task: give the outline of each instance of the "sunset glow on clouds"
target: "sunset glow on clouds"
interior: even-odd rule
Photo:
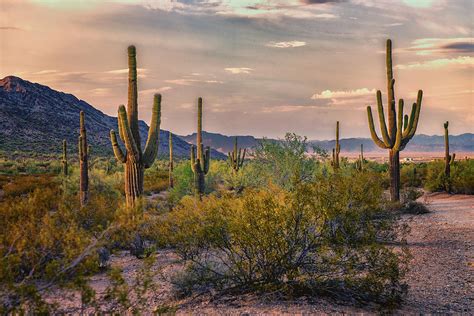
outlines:
[[[385,39],[393,38],[396,96],[409,104],[414,101],[418,88],[425,91],[419,133],[442,134],[442,122],[449,120],[452,133],[474,132],[473,76],[474,54],[472,22],[473,2],[468,0],[230,0],[2,0],[0,4],[0,76],[15,75],[75,95],[111,115],[116,115],[117,107],[127,99],[127,45],[137,45],[139,74],[139,104],[149,109],[154,93],[163,93],[163,127],[179,134],[192,133],[195,128],[195,102],[200,95],[204,98],[204,126],[206,130],[228,134],[251,134],[257,136],[281,137],[287,130],[318,139],[331,137],[335,120],[351,126],[343,137],[369,136],[365,107],[375,103],[375,91],[380,88],[385,96]],[[149,120],[150,111],[140,111],[141,119]]]

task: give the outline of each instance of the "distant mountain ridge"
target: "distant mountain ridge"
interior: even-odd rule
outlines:
[[[27,151],[42,153],[59,153],[62,148],[62,140],[67,139],[71,153],[75,153],[77,148],[79,125],[79,112],[84,110],[86,117],[87,136],[93,154],[113,155],[112,149],[109,138],[109,133],[111,129],[117,130],[117,118],[109,116],[98,110],[86,102],[77,98],[73,95],[57,91],[43,85],[30,82],[14,76],[9,76],[0,80],[0,151]],[[190,144],[173,134],[173,148],[175,157],[188,157],[190,153]],[[167,156],[169,152],[168,142],[169,132],[162,130],[160,134],[159,149],[159,156]],[[148,127],[145,122],[139,120],[139,129],[143,148],[147,139]],[[213,158],[226,158],[214,149],[212,153]]]
[[[414,136],[405,149],[405,151],[416,152],[440,152],[444,151],[444,136],[433,135],[432,136],[421,134]],[[375,145],[371,138],[345,138],[340,140],[341,151],[346,152],[358,152],[360,149],[360,144],[364,144],[364,152],[383,152],[384,150]],[[226,153],[232,150],[235,136],[228,136],[216,133],[203,132],[203,142],[210,145],[220,151]],[[460,135],[450,135],[450,146],[451,152],[459,151],[460,152],[474,152],[474,133],[465,133]],[[237,136],[239,147],[246,148],[251,148],[257,145],[261,139],[250,136]],[[308,144],[317,146],[325,150],[330,151],[335,145],[335,140],[311,140]],[[188,142],[193,143],[197,135],[193,134],[180,137]],[[311,152],[311,147],[307,149]]]

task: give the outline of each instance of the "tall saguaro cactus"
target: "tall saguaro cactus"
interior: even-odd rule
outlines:
[[[169,187],[170,189],[174,187],[173,171],[174,167],[173,156],[173,149],[172,134],[173,133],[169,132]]]
[[[446,191],[449,192],[451,191],[450,178],[450,168],[454,163],[455,158],[455,154],[454,152],[451,156],[450,154],[449,145],[449,133],[448,129],[449,123],[447,120],[444,124],[444,131],[445,151],[445,177],[447,182],[446,185]]]
[[[198,98],[198,108],[197,135],[196,146],[192,145],[191,148],[191,167],[194,174],[195,189],[196,193],[201,196],[204,192],[205,188],[205,175],[209,172],[210,158],[210,148],[211,147],[207,146],[205,152],[202,142],[202,98]],[[196,147],[197,149],[197,157],[196,154]]]
[[[388,39],[386,45],[387,90],[388,114],[388,127],[385,118],[381,92],[379,89],[376,95],[378,107],[379,121],[382,136],[381,140],[376,132],[370,105],[367,107],[368,119],[368,123],[372,138],[375,144],[381,148],[389,150],[389,164],[391,184],[390,189],[391,201],[400,201],[400,196],[399,192],[400,186],[400,173],[399,152],[403,150],[408,143],[415,134],[419,119],[423,92],[419,89],[416,103],[413,104],[410,116],[403,114],[404,100],[400,99],[398,105],[398,115],[395,108],[395,94],[394,89],[395,79],[393,78],[392,61],[392,41]]]
[[[331,163],[334,169],[338,169],[339,167],[339,156],[340,152],[339,135],[339,121],[337,121],[336,128],[336,135],[335,148],[333,148],[332,153],[332,161]]]
[[[66,139],[64,139],[62,145],[62,161],[61,159],[62,167],[62,172],[64,176],[67,176],[68,174],[68,169],[67,152],[67,143]]]
[[[238,141],[237,137],[235,137],[233,151],[228,153],[228,160],[230,165],[236,174],[243,165],[245,158],[246,153],[246,149],[245,148],[242,152],[242,148],[238,148]]]
[[[126,202],[128,206],[134,206],[136,200],[143,194],[144,173],[144,169],[150,167],[155,159],[158,151],[160,126],[161,104],[161,94],[155,94],[154,98],[151,123],[149,129],[147,141],[144,151],[142,153],[138,122],[137,81],[136,50],[134,46],[128,46],[128,64],[129,68],[128,99],[127,110],[124,105],[120,105],[118,111],[118,122],[119,134],[126,148],[125,154],[118,144],[116,135],[113,129],[110,133],[111,141],[114,153],[117,160],[125,164],[125,186]]]
[[[88,176],[88,161],[89,147],[87,144],[87,140],[85,124],[85,115],[82,110],[80,113],[80,132],[78,148],[79,152],[80,176],[80,202],[81,206],[87,205],[88,199],[88,185],[89,181]]]

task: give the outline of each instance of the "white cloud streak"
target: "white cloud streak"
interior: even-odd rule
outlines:
[[[283,41],[281,42],[270,42],[266,44],[267,47],[280,48],[292,48],[306,46],[307,43],[303,41]]]
[[[348,98],[360,97],[363,96],[372,95],[376,93],[376,89],[361,88],[359,89],[344,91],[337,91],[325,90],[318,94],[317,93],[312,95],[311,99],[327,99]]]
[[[401,64],[394,67],[397,69],[405,70],[422,69],[427,70],[432,69],[436,69],[448,67],[470,67],[474,66],[474,58],[469,56],[461,56],[456,58],[447,58],[437,59],[421,62],[417,62],[406,64]]]

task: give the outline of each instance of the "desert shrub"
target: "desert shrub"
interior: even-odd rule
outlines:
[[[411,164],[402,164],[400,172],[400,180],[402,187],[421,187],[424,180],[426,176],[426,164],[422,163],[418,164],[409,163]]]
[[[474,161],[470,159],[468,160],[463,160],[455,161],[454,165],[451,166],[451,175],[450,179],[447,179],[444,173],[444,161],[440,160],[434,161],[427,164],[427,171],[426,180],[424,185],[426,189],[432,192],[439,191],[444,191],[450,185],[452,193],[469,194],[474,194]]]
[[[6,175],[0,176],[0,188],[3,192],[4,198],[20,196],[30,193],[39,187],[50,188],[57,188],[59,183],[54,177],[54,176],[46,174],[47,175]]]
[[[333,294],[340,298],[395,303],[399,301],[406,289],[401,280],[405,267],[404,257],[398,252],[385,246],[382,241],[393,241],[395,237],[393,219],[382,211],[380,202],[382,190],[375,175],[367,173],[354,178],[331,175],[319,179],[313,183],[301,183],[294,186],[294,190],[288,191],[272,186],[267,189],[245,190],[242,195],[225,194],[218,198],[212,194],[201,201],[188,196],[170,213],[164,216],[160,232],[188,264],[186,270],[176,280],[183,294],[211,286],[221,290],[280,291],[287,294],[303,293],[308,294]]]
[[[184,196],[193,194],[193,173],[191,169],[190,162],[185,160],[176,163],[173,171],[174,181],[174,188],[170,190],[170,200],[176,203]]]
[[[156,192],[160,192],[164,190],[168,189],[169,183],[169,175],[168,170],[153,168],[155,165],[150,168],[145,170],[144,187],[145,193]]]
[[[274,141],[265,139],[260,142],[255,149],[254,156],[255,172],[254,177],[259,178],[259,182],[265,184],[269,181],[283,188],[290,189],[298,183],[313,180],[316,173],[315,168],[316,164],[314,159],[306,154],[308,143],[306,138],[297,135],[293,133],[287,133],[282,141]]]

